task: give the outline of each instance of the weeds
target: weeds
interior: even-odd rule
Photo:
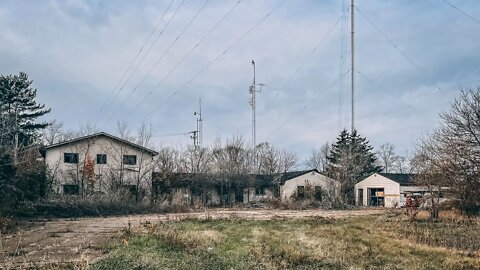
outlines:
[[[132,229],[131,234],[122,236],[128,240],[128,246],[119,243],[111,248],[111,253],[92,266],[93,269],[222,269],[325,269],[364,268],[382,269],[387,268],[480,269],[479,255],[466,254],[452,250],[439,249],[435,246],[447,246],[439,240],[431,242],[432,248],[422,245],[426,240],[421,235],[434,239],[430,232],[425,232],[422,223],[410,222],[390,213],[381,217],[359,217],[344,219],[310,218],[301,220],[277,219],[265,221],[242,220],[237,218],[217,220],[197,220],[186,218],[178,222],[143,223],[141,227]],[[398,231],[413,224],[417,226],[409,237]],[[463,223],[467,227],[457,228],[459,233],[479,224],[473,223]],[[468,245],[473,248],[477,238],[468,238]],[[435,230],[436,235],[440,236],[443,231]],[[451,226],[443,230],[452,230]]]

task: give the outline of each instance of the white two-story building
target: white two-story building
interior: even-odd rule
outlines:
[[[46,146],[45,160],[53,179],[53,191],[58,194],[69,195],[78,195],[106,193],[122,190],[136,194],[140,191],[149,194],[154,162],[154,156],[158,154],[156,151],[106,133],[101,132]]]

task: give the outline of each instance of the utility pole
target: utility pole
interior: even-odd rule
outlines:
[[[19,138],[18,134],[19,130],[18,125],[18,114],[17,107],[15,107],[15,125],[14,142],[14,146],[13,153],[14,159],[13,163],[15,167],[16,166],[18,161],[18,150]]]
[[[354,84],[355,80],[354,55],[354,8],[355,10],[354,0],[351,0],[351,5],[350,9],[351,13],[351,128],[352,134],[355,129],[355,103],[354,98],[355,100]]]
[[[193,140],[194,149],[197,150],[198,148],[198,131],[197,130],[189,132],[189,133],[193,135],[190,136],[191,140],[192,138]]]
[[[202,109],[201,98],[199,98],[199,110],[198,112],[194,112],[194,115],[198,115],[197,120],[197,127],[198,141],[197,143],[200,148],[201,148],[202,144],[203,130],[203,124],[202,113]]]

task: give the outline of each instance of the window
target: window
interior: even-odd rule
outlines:
[[[260,196],[260,195],[264,195],[266,194],[265,191],[265,187],[257,187],[255,190],[255,195]]]
[[[368,201],[368,206],[379,206],[384,207],[384,188],[369,188],[367,189]]]
[[[126,165],[136,165],[137,163],[137,159],[136,155],[123,155],[123,163]]]
[[[305,196],[305,186],[297,186],[297,197],[302,198],[306,197]]]
[[[315,199],[319,201],[322,201],[322,190],[321,186],[315,186]]]
[[[64,163],[78,163],[79,161],[79,157],[78,153],[64,153]]]
[[[124,191],[128,192],[128,194],[132,196],[136,196],[137,192],[137,186],[135,185],[123,185],[122,187]]]
[[[65,184],[67,185],[63,185],[63,191],[64,195],[78,195],[79,193],[79,185],[71,184]]]
[[[97,154],[97,164],[107,164],[107,155],[105,154]]]

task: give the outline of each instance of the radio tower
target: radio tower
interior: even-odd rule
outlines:
[[[355,99],[354,86],[355,73],[354,64],[354,13],[355,4],[354,6],[354,0],[351,0],[351,5],[350,9],[351,13],[351,128],[352,134],[355,129],[355,108],[354,97]]]
[[[203,129],[202,109],[201,102],[201,98],[199,98],[199,111],[194,113],[195,116],[199,116],[197,118],[197,128],[196,132],[198,136],[197,144],[196,147],[198,146],[200,149],[202,145]]]
[[[255,61],[253,60],[251,61],[253,68],[253,80],[252,84],[249,89],[250,94],[249,103],[251,105],[252,111],[252,143],[253,157],[254,165],[256,165],[256,112],[256,94],[257,92],[261,92],[261,87],[265,85],[263,84],[258,84],[256,82],[256,76]],[[259,90],[255,89],[257,85],[261,86],[260,87]]]

